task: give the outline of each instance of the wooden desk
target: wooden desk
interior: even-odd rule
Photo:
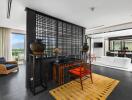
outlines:
[[[59,63],[61,64],[57,63],[54,63],[53,66],[53,80],[57,82],[58,84],[59,85],[65,84],[64,83],[64,76],[65,72],[64,74],[64,69],[68,67],[75,66],[75,64],[79,64],[83,61],[79,60],[76,60],[78,61],[64,63]]]

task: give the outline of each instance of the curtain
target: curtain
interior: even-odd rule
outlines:
[[[11,36],[11,32],[9,28],[6,28],[0,27],[0,57],[4,57],[7,59],[5,60],[10,60],[11,58],[12,53],[11,55],[12,52],[11,49],[11,40],[10,42]]]

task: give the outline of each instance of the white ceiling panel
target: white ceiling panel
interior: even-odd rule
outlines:
[[[26,18],[24,8],[27,7],[34,9],[39,11],[62,19],[79,25],[86,27],[87,29],[102,25],[105,27],[118,24],[129,22],[132,22],[132,0],[13,0],[11,15],[11,19],[7,19],[6,16],[7,0],[0,0],[0,9],[0,20],[2,20],[2,22],[0,22],[0,25],[13,27],[23,28],[24,30],[26,23]],[[90,9],[91,7],[95,7],[94,11],[91,11]]]

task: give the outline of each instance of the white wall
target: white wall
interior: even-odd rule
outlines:
[[[104,39],[104,56],[106,56],[106,52],[109,51],[109,40],[108,39]]]
[[[87,32],[85,33],[89,34],[98,33],[102,33],[106,32],[106,33],[110,31],[120,30],[125,29],[132,29],[132,22],[128,22],[130,23],[118,24],[120,25],[115,25],[108,27],[100,28],[98,29],[86,30]]]
[[[92,38],[91,41],[91,52],[97,56],[95,57],[99,57],[104,56],[104,38]],[[94,42],[102,42],[103,43],[103,47],[101,48],[94,48]]]
[[[130,30],[125,30],[121,31],[111,32],[99,34],[89,35],[92,39],[91,44],[92,42],[91,47],[91,49],[92,53],[96,54],[97,57],[105,56],[107,51],[109,51],[109,43],[108,38],[111,37],[125,36],[132,35],[132,29],[128,29]],[[103,48],[94,48],[94,42],[102,42],[103,44]]]
[[[107,51],[109,51],[109,43],[108,39],[106,39],[101,37],[99,38],[92,38],[91,45],[92,46],[91,49],[92,53],[96,55],[96,57],[98,57],[105,56]],[[94,48],[94,42],[102,42],[103,46],[102,48]]]
[[[25,8],[23,4],[20,3],[19,4],[20,0],[12,0],[12,5],[10,18],[8,20],[7,17],[7,10],[8,6],[7,3],[8,5],[8,0],[0,0],[0,27],[7,27],[13,29],[11,28],[15,29],[26,30],[26,15]]]
[[[107,38],[112,37],[125,36],[132,35],[132,29],[127,29],[129,30],[125,30],[112,32],[100,33],[98,34],[88,35],[94,38],[98,38],[96,37],[100,38],[99,37]]]

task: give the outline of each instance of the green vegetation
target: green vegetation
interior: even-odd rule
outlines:
[[[20,54],[24,54],[24,49],[12,49],[12,55],[15,60],[16,58],[16,62],[17,61]]]

